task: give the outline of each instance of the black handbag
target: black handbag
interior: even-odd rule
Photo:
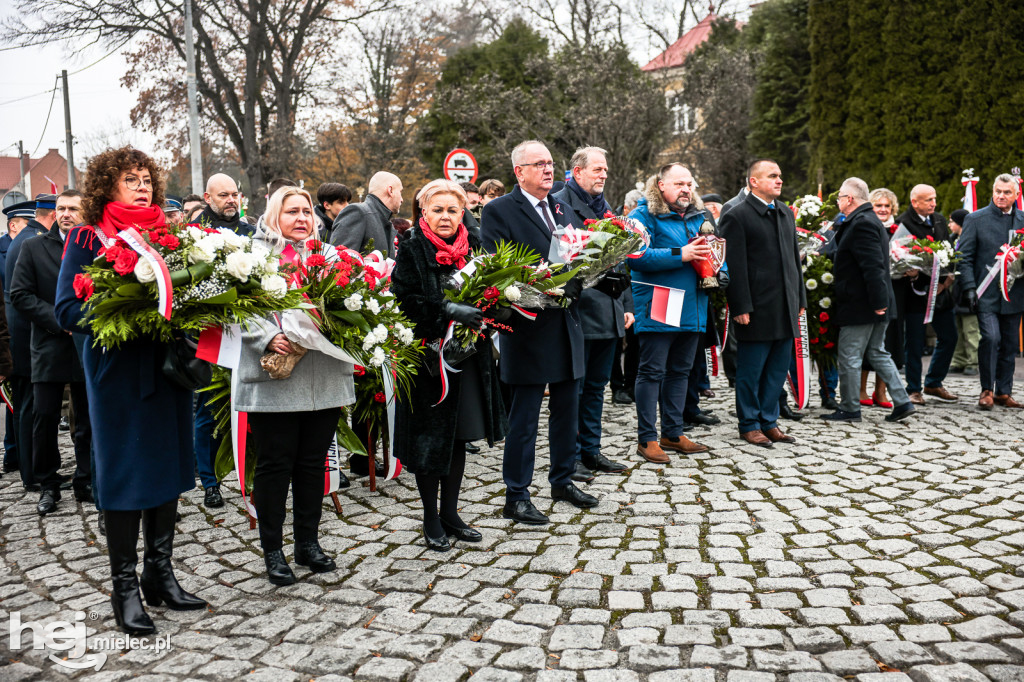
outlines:
[[[177,338],[172,342],[167,344],[167,348],[162,367],[163,374],[172,385],[182,390],[193,391],[210,384],[212,380],[212,366],[207,362],[196,357],[196,344],[184,338]]]
[[[458,365],[476,353],[476,344],[463,348],[455,339],[444,348],[444,359],[449,366],[457,369]],[[440,376],[440,348],[441,340],[436,340],[425,345],[424,359],[428,373],[433,377]]]

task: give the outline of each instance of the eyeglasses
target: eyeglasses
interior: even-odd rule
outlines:
[[[850,195],[839,194],[838,196],[837,194],[837,201],[841,200],[850,196]]]
[[[147,189],[152,190],[153,186],[153,178],[145,179],[132,175],[126,175],[124,181],[126,188],[132,191],[137,191],[143,186]]]
[[[541,169],[553,168],[555,164],[553,161],[542,161],[538,162],[525,164],[518,164],[522,167],[526,167],[531,166],[537,167]]]

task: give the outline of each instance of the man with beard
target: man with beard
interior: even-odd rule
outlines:
[[[31,324],[30,350],[33,403],[31,447],[34,479],[42,487],[37,509],[40,516],[56,511],[60,495],[61,478],[59,474],[61,459],[58,444],[58,428],[65,385],[70,384],[76,431],[72,435],[77,466],[73,480],[74,495],[79,501],[92,502],[90,456],[91,432],[83,369],[71,333],[64,331],[57,322],[54,311],[55,294],[67,233],[82,220],[82,193],[72,189],[62,193],[56,200],[56,220],[47,233],[25,242],[13,273],[11,295],[13,305]]]
[[[254,232],[253,227],[241,218],[239,210],[241,195],[235,181],[226,174],[219,173],[211,176],[208,180],[204,197],[207,207],[194,221],[206,226],[217,228],[227,228],[242,236],[251,236]]]
[[[727,292],[730,313],[733,317],[737,342],[736,378],[735,382],[737,414],[741,438],[748,443],[767,448],[778,442],[790,443],[796,441],[778,427],[779,398],[792,356],[794,339],[799,333],[798,319],[806,306],[806,294],[803,284],[793,213],[779,200],[782,188],[781,170],[774,160],[759,159],[748,168],[748,194],[730,210],[723,211],[720,227],[727,244],[727,260],[731,282]]]

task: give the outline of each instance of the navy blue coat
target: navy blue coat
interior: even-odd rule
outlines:
[[[10,337],[10,344],[13,362],[12,376],[31,377],[31,321],[17,310],[12,303],[10,293],[13,283],[15,267],[23,245],[27,240],[47,233],[46,228],[32,219],[12,242],[5,261],[4,290],[4,300]]]
[[[500,363],[501,379],[508,384],[529,385],[553,383],[584,378],[584,341],[577,301],[567,309],[542,309],[532,322],[515,314],[508,324],[514,328],[512,333],[502,333],[500,337]],[[491,201],[484,207],[481,218],[481,232],[484,248],[493,253],[500,242],[526,244],[544,260],[548,258],[551,240],[551,232],[517,184],[511,192]],[[549,195],[554,219],[558,226],[569,226],[571,207]]]
[[[9,234],[0,235],[0,282],[5,290],[7,288],[6,279],[6,269],[5,265],[8,252],[13,240]]]
[[[1024,212],[1014,208],[1009,215],[1004,214],[992,202],[987,207],[977,210],[965,218],[958,246],[963,255],[962,260],[959,264],[959,290],[976,289],[984,280],[1002,246],[1009,243],[1017,229],[1024,229]],[[1024,285],[1017,283],[1009,291],[1010,301],[1003,300],[998,281],[992,281],[978,302],[978,311],[1005,314],[1016,314],[1024,311]]]
[[[163,343],[141,340],[124,344],[117,349],[96,348],[90,340],[84,350],[83,366],[90,409],[95,457],[95,491],[98,508],[114,510],[135,510],[152,508],[175,499],[183,492],[195,488],[192,419],[192,392],[176,389],[164,377],[161,369],[167,346]],[[56,319],[64,330],[92,332],[81,324],[81,303],[73,289],[74,277],[98,255],[101,245],[91,226],[78,226],[69,233],[58,279],[55,307]]]
[[[582,292],[579,302],[579,311],[585,340],[595,340],[621,338],[625,335],[625,327],[624,312],[633,312],[633,299],[631,290],[627,288],[617,299],[593,288],[588,288]],[[582,229],[586,220],[598,218],[593,210],[567,185],[553,196],[559,200],[570,205],[572,210],[569,217],[575,227]]]

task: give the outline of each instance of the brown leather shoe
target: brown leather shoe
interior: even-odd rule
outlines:
[[[638,444],[637,451],[639,455],[649,462],[662,464],[670,461],[669,457],[662,449],[657,441],[652,441]]]
[[[1024,408],[1024,406],[1013,399],[1011,395],[1007,394],[1008,395],[998,395],[994,396],[994,403],[1004,407],[1017,409]]]
[[[925,400],[923,396],[920,392],[914,392],[909,394],[909,398],[910,402],[915,405],[925,405]]]
[[[935,388],[925,387],[923,390],[924,394],[931,396],[942,402],[957,402],[960,398],[956,395],[951,393],[944,387],[940,386]]]
[[[993,391],[989,390],[983,390],[978,402],[978,408],[987,411],[992,410],[994,405],[994,400]]]
[[[740,434],[740,436],[745,442],[762,447],[768,448],[772,448],[772,442],[760,429],[746,432]]]
[[[692,454],[706,452],[710,449],[706,446],[697,444],[682,435],[674,439],[663,437],[660,440],[660,446],[666,450],[672,450],[686,454]]]
[[[780,428],[777,427],[762,431],[763,433],[771,442],[776,443],[780,442],[787,443],[795,443],[796,439],[793,437],[782,432]]]

